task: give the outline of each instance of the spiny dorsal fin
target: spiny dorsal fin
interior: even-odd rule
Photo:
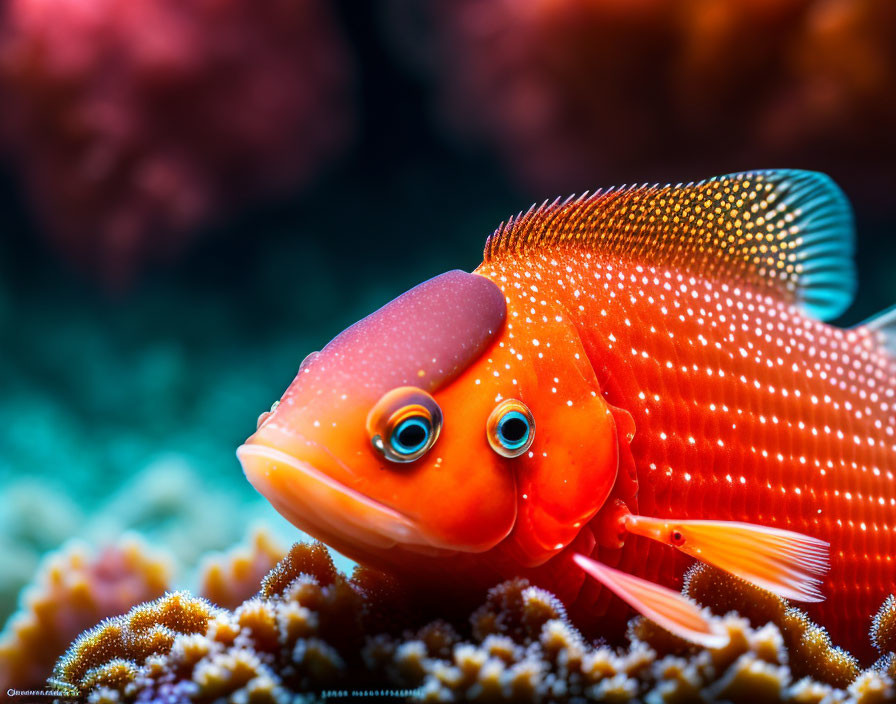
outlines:
[[[814,172],[791,170],[769,170],[730,174],[691,184],[626,186],[543,204],[502,224],[485,242],[485,262],[547,248],[575,248],[631,257],[643,265],[673,267],[726,280],[731,283],[752,285],[801,306],[808,314],[824,320],[836,317],[850,305],[856,283],[853,262],[853,229],[851,209],[843,193],[827,176]]]

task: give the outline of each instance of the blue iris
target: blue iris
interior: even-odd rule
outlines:
[[[497,424],[496,431],[497,438],[501,445],[508,450],[516,450],[525,446],[529,440],[531,432],[531,425],[529,420],[526,415],[518,411],[509,411],[501,418]]]
[[[412,455],[423,449],[429,441],[432,431],[431,425],[426,418],[414,416],[401,421],[396,427],[391,436],[390,443],[394,451],[400,455]]]

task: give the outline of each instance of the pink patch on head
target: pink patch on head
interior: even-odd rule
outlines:
[[[341,333],[303,367],[311,383],[325,384],[330,388],[350,387],[356,392],[362,389],[374,397],[398,386],[415,386],[431,392],[448,383],[480,355],[503,327],[506,315],[506,302],[503,294],[493,282],[481,276],[456,270],[435,277],[416,286]]]

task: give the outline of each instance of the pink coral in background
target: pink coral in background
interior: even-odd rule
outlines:
[[[8,0],[0,18],[0,97],[4,142],[21,166],[33,206],[54,244],[67,256],[111,286],[125,286],[147,261],[165,259],[181,252],[199,229],[252,200],[302,186],[346,145],[353,128],[352,67],[344,43],[325,0]]]
[[[124,613],[135,604],[160,596],[169,588],[171,567],[167,558],[150,550],[145,544],[133,537],[124,537],[97,552],[80,543],[71,544],[48,556],[35,577],[33,585],[23,593],[20,610],[10,620],[0,637],[0,691],[5,693],[8,688],[28,690],[41,688],[51,672],[55,661],[79,633],[102,619]]]
[[[577,190],[610,182],[695,176],[730,170],[784,165],[827,170],[862,196],[885,197],[882,186],[896,152],[891,134],[896,117],[896,5],[890,0],[688,0],[679,3],[662,0],[437,0],[429,14],[440,112],[454,132],[492,144],[521,183],[544,195]]]

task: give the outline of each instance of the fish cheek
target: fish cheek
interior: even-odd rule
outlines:
[[[518,492],[520,497],[517,524],[511,537],[518,560],[531,567],[541,564],[568,545],[605,502],[616,480],[619,459],[617,438],[613,418],[602,398],[598,397],[581,400],[581,406],[556,405],[541,412],[533,409],[539,421],[533,456],[522,463],[517,474]]]
[[[491,373],[486,377],[481,367],[473,366],[456,381],[437,393],[435,397],[442,410],[444,418],[442,432],[437,442],[425,457],[413,466],[404,490],[405,506],[414,506],[409,513],[426,532],[437,538],[439,542],[465,551],[478,552],[487,550],[504,540],[513,528],[517,511],[517,490],[512,462],[496,454],[489,446],[485,430],[487,417],[493,408],[498,388],[495,378]]]
[[[458,445],[445,448],[439,454],[441,463],[428,463],[419,476],[421,485],[415,489],[416,519],[426,532],[437,538],[439,543],[469,552],[483,552],[493,547],[506,538],[512,529],[516,518],[517,507],[514,477],[504,458],[484,456]]]
[[[556,324],[552,332],[551,355],[535,356],[532,369],[540,383],[529,404],[536,423],[536,435],[529,454],[522,458],[517,473],[519,507],[517,523],[508,546],[520,562],[531,567],[542,564],[573,541],[583,527],[601,508],[613,489],[619,466],[619,447],[615,421],[577,334],[569,325]]]

